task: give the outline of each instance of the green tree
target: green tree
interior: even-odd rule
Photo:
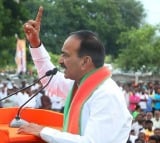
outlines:
[[[138,28],[141,24],[144,16],[143,7],[139,1],[133,0],[36,0],[32,1],[28,0],[19,0],[19,3],[15,0],[0,0],[0,15],[1,19],[0,24],[0,45],[1,49],[0,58],[1,62],[0,63],[1,67],[5,67],[7,65],[15,65],[14,58],[15,53],[16,41],[15,34],[17,34],[19,38],[25,38],[22,26],[26,20],[28,20],[31,18],[35,18],[39,6],[42,5],[44,6],[44,15],[42,19],[41,38],[49,51],[54,53],[59,54],[64,40],[70,32],[79,30],[84,29],[88,29],[98,33],[104,44],[106,48],[106,53],[116,57],[120,48],[125,48],[118,44],[116,42],[119,36],[122,31],[128,31],[132,27]],[[29,53],[27,53],[27,63],[32,61]]]
[[[22,24],[26,18],[27,13],[26,12],[26,8],[25,10],[21,3],[17,3],[16,1],[12,0],[7,1],[5,0],[1,0],[0,3],[0,18],[1,16],[0,25],[0,46],[1,50],[0,55],[0,64],[1,68],[5,67],[8,65],[15,65],[14,58],[16,46],[16,40],[15,36],[16,34],[20,37],[24,37],[23,34],[22,28]]]
[[[158,26],[145,25],[138,29],[134,28],[133,27],[130,31],[122,33],[119,39],[118,44],[122,44],[125,48],[126,47],[125,49],[121,50],[121,52],[116,60],[117,65],[119,65],[122,69],[126,70],[130,70],[135,71],[141,70],[156,72],[160,70],[160,62],[158,61],[160,52],[160,37],[158,34],[157,36],[157,31],[159,31],[159,26]],[[145,66],[145,70],[144,68]]]
[[[49,50],[55,53],[60,53],[60,49],[62,46],[64,40],[68,35],[71,32],[83,29],[88,29],[93,31],[99,34],[99,36],[102,40],[106,48],[106,53],[113,56],[117,56],[119,49],[124,47],[120,47],[116,42],[119,36],[122,31],[128,31],[132,27],[138,28],[142,21],[144,17],[144,12],[143,7],[141,3],[135,0],[94,0],[90,1],[86,0],[50,0],[46,1],[42,0],[36,0],[32,1],[26,1],[25,4],[28,10],[31,11],[32,17],[34,18],[36,14],[39,5],[44,5],[44,13],[41,32],[42,39],[46,46]]]

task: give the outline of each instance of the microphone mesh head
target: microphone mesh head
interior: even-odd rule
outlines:
[[[55,75],[57,73],[58,69],[56,68],[52,69],[54,70],[50,70],[46,72],[46,76]]]

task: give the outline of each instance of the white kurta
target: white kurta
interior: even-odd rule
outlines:
[[[93,94],[86,102],[83,107],[81,117],[81,125],[82,135],[77,135],[65,132],[62,132],[58,130],[46,127],[41,131],[40,135],[42,139],[49,143],[126,143],[128,138],[131,127],[132,118],[127,108],[125,101],[124,96],[122,92],[115,82],[110,78],[109,78],[100,86],[95,90]],[[40,77],[48,70],[53,69],[54,65],[51,62],[48,54],[42,44],[40,48],[31,48],[31,54],[37,69]],[[52,81],[47,88],[50,92],[56,95],[63,97],[67,96],[68,92],[73,85],[73,81],[68,79],[64,79],[63,73],[58,72],[54,77]]]

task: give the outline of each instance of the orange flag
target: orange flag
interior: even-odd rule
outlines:
[[[26,41],[22,39],[17,39],[17,43],[16,52],[15,61],[17,65],[17,71],[18,75],[20,73],[25,73],[26,71]]]

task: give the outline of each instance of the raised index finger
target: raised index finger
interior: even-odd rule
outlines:
[[[40,5],[37,16],[36,17],[35,21],[40,23],[41,21],[42,16],[43,12],[43,7],[41,6]]]

